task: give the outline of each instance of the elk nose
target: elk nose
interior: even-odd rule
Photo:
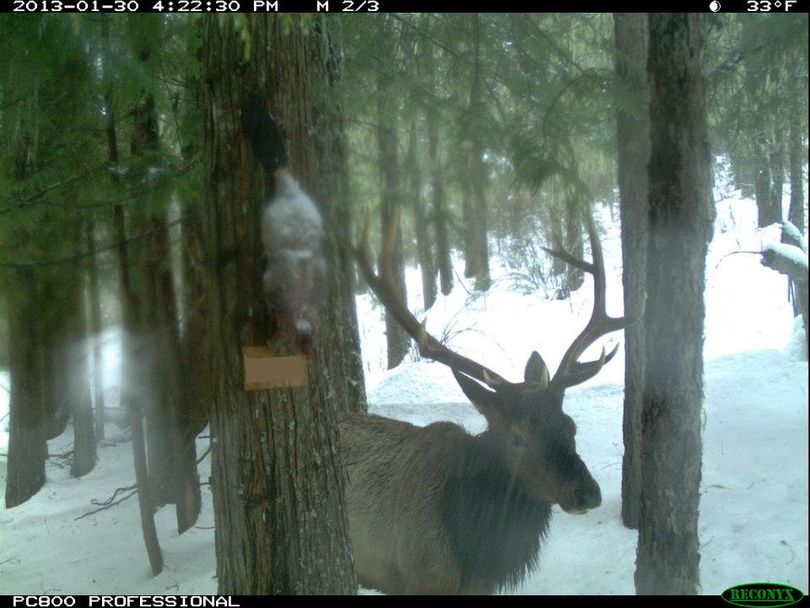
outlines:
[[[574,501],[578,509],[587,510],[595,508],[601,505],[601,492],[598,484],[594,483],[593,485],[586,487],[579,487],[574,490]]]

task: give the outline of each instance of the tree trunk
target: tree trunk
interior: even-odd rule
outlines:
[[[61,306],[55,305],[55,310],[47,318],[47,322],[43,319],[40,333],[46,364],[45,374],[43,375],[44,389],[43,387],[45,423],[44,431],[46,440],[54,439],[64,433],[70,420],[71,404],[69,397],[70,365],[70,355],[65,349],[67,317],[64,310],[64,303],[59,302]],[[56,287],[53,275],[47,271],[37,273],[36,279],[42,286],[43,293],[49,293]]]
[[[647,14],[616,14],[614,20],[616,52],[617,96],[621,96],[621,102],[617,104],[618,179],[620,199],[624,307],[626,311],[639,310],[645,297],[647,241],[649,137],[649,90],[646,73],[648,41],[649,43]],[[628,528],[639,528],[641,488],[640,453],[640,425],[645,363],[644,323],[639,322],[625,328],[625,383],[623,425],[624,452],[622,475],[622,521]]]
[[[366,411],[367,407],[363,366],[355,298],[355,266],[350,246],[352,227],[353,201],[349,186],[348,146],[343,107],[338,96],[333,96],[329,104],[317,104],[313,109],[313,122],[317,124],[314,157],[318,167],[309,178],[316,200],[330,202],[321,209],[326,225],[331,227],[330,236],[323,245],[328,267],[327,275],[327,301],[331,303],[327,308],[321,330],[340,355],[330,357],[325,361],[331,378],[338,379],[332,386],[338,392],[334,403],[339,410]],[[339,37],[327,30],[325,34],[324,62],[318,66],[319,76],[333,90],[343,85],[343,65]]]
[[[461,165],[459,171],[459,189],[461,197],[461,214],[464,255],[464,278],[475,278],[478,270],[476,266],[478,259],[474,252],[475,238],[473,234],[474,214],[471,187],[471,174],[470,162],[472,153],[468,151],[459,161]],[[458,147],[462,150],[466,149],[465,143],[460,143]]]
[[[428,310],[436,300],[436,269],[432,250],[430,234],[422,197],[422,178],[417,153],[418,143],[417,122],[414,118],[411,123],[407,156],[406,161],[406,170],[409,176],[410,186],[410,195],[416,235],[418,259],[420,268],[422,281],[424,310]]]
[[[783,192],[784,170],[784,157],[782,141],[776,136],[773,147],[769,155],[770,177],[769,192],[770,206],[771,212],[775,218],[772,223],[778,223],[782,221],[782,204]]]
[[[149,208],[141,222],[150,235],[145,243],[136,245],[140,254],[140,269],[143,316],[138,320],[149,365],[144,380],[147,386],[146,423],[147,465],[155,508],[176,501],[178,483],[176,455],[183,449],[177,444],[178,436],[173,414],[179,410],[179,380],[175,299],[171,275],[170,251],[164,213],[154,209],[163,201],[143,201]],[[159,160],[159,127],[154,98],[146,93],[133,110],[133,127],[130,148],[132,155],[143,165],[138,174],[133,173],[132,179],[137,180],[136,187],[147,189],[152,185],[149,171]],[[144,64],[152,54],[150,48],[145,45],[135,50]]]
[[[47,456],[46,427],[46,387],[47,361],[41,310],[36,304],[44,301],[36,269],[21,268],[10,271],[10,283],[16,287],[7,292],[9,344],[10,398],[9,403],[9,439],[7,455],[5,503],[7,508],[18,506],[37,493],[45,481],[45,464]],[[30,177],[35,164],[36,152],[34,144],[35,138],[21,121],[17,135],[14,174],[15,181],[22,183]],[[22,223],[11,235],[10,249],[22,249],[31,241],[30,229]],[[28,111],[36,111],[36,103],[32,99],[28,104]]]
[[[182,389],[180,341],[177,325],[176,299],[170,263],[171,249],[166,223],[162,215],[153,215],[148,219],[151,232],[149,243],[149,260],[147,267],[149,302],[153,308],[150,315],[157,327],[152,345],[154,350],[151,378],[155,401],[147,414],[149,469],[157,505],[174,502],[179,534],[194,525],[199,511],[199,478],[196,466],[195,434],[185,432],[182,423],[186,401]]]
[[[491,285],[487,236],[487,210],[486,197],[487,175],[484,160],[484,144],[480,124],[484,123],[482,71],[480,53],[480,15],[476,13],[471,17],[473,21],[473,66],[470,103],[470,146],[469,177],[472,193],[470,221],[470,249],[467,254],[472,257],[467,267],[470,276],[475,276],[476,289],[484,291]]]
[[[42,349],[40,319],[36,307],[30,304],[38,301],[35,272],[29,269],[21,269],[14,272],[14,282],[16,289],[10,291],[8,301],[11,388],[10,393],[9,435],[5,500],[6,508],[17,507],[38,492],[45,480],[45,463],[47,456],[47,445],[44,432],[43,389],[43,375],[45,371],[44,349]]]
[[[203,229],[199,201],[187,201],[185,208],[186,219],[183,224],[183,284],[184,318],[181,342],[183,389],[183,404],[180,425],[185,433],[195,437],[208,425],[210,404],[214,397],[214,381],[208,352],[207,335],[210,317],[210,305],[209,290],[206,284],[206,274],[203,241]]]
[[[781,205],[774,205],[774,198],[772,189],[772,185],[775,179],[772,175],[772,167],[770,161],[772,154],[766,150],[770,143],[763,137],[760,143],[760,160],[758,164],[759,168],[755,178],[755,196],[758,212],[758,226],[764,227],[781,221]]]
[[[84,288],[80,265],[76,264],[70,271],[72,277],[70,289],[73,293],[71,298],[71,310],[66,311],[68,325],[65,342],[62,347],[65,353],[65,365],[68,371],[67,386],[73,422],[74,440],[73,458],[71,468],[71,476],[81,477],[93,470],[97,460],[96,444],[89,378],[89,354],[86,347],[88,334],[86,326]],[[80,243],[82,228],[77,225],[74,230],[75,242]]]
[[[389,76],[381,71],[377,77],[377,130],[378,160],[380,169],[381,217],[381,230],[385,234],[396,215],[398,223],[396,227],[395,244],[392,259],[392,274],[403,301],[408,301],[405,282],[401,232],[402,220],[402,190],[396,124],[396,113],[394,109]],[[386,309],[385,316],[387,347],[387,369],[391,369],[400,364],[408,352],[411,341],[391,314]],[[385,40],[394,34],[387,16],[380,23],[380,37],[383,47],[387,48]],[[393,64],[393,56],[388,59]]]
[[[202,224],[199,201],[185,205],[185,221],[183,225],[183,248],[182,252],[184,313],[183,332],[179,337],[179,347],[182,391],[178,402],[180,409],[176,420],[180,441],[183,446],[178,463],[178,474],[181,484],[177,506],[178,532],[182,533],[196,522],[201,506],[201,494],[197,465],[196,438],[208,423],[210,405],[214,397],[214,387],[207,341],[210,302],[205,282],[205,270],[203,265]]]
[[[789,120],[789,165],[791,194],[788,220],[803,233],[805,229],[804,207],[805,199],[803,184],[803,172],[804,158],[802,141],[805,134],[802,124],[802,108],[796,107],[791,113]],[[798,94],[793,98],[799,98]]]
[[[138,383],[143,377],[141,370],[144,366],[142,350],[137,347],[138,322],[140,301],[133,288],[130,270],[130,260],[127,249],[124,211],[121,206],[116,206],[114,213],[114,220],[119,270],[120,298],[123,321],[123,332],[121,348],[122,373],[120,381],[121,406],[128,411],[132,438],[133,458],[143,536],[153,576],[157,576],[163,569],[163,560],[154,522],[155,509],[148,472],[146,451],[143,427],[142,397]]]
[[[163,559],[154,521],[155,510],[148,475],[143,426],[143,412],[138,392],[140,377],[139,369],[144,366],[135,347],[141,309],[141,301],[134,288],[131,270],[131,260],[126,241],[126,221],[123,205],[116,205],[114,209],[113,230],[118,245],[116,250],[119,273],[120,302],[123,326],[121,352],[120,405],[128,411],[130,428],[132,432],[132,447],[142,532],[153,577],[158,575],[163,569]],[[109,164],[114,167],[118,162],[118,151],[114,104],[112,97],[109,38],[109,21],[106,15],[102,15],[101,28],[105,106],[107,110],[106,130]]]
[[[349,593],[356,589],[346,519],[343,509],[344,473],[339,464],[335,410],[349,406],[335,402],[347,394],[341,387],[348,379],[331,376],[326,360],[344,356],[329,330],[315,333],[309,355],[308,386],[248,392],[243,389],[241,347],[264,344],[269,334],[269,320],[263,300],[260,220],[267,193],[257,166],[249,165],[240,124],[241,108],[247,95],[255,91],[270,101],[269,108],[279,120],[290,143],[290,168],[310,193],[327,161],[316,154],[328,148],[315,140],[320,134],[313,120],[330,115],[322,105],[328,97],[328,49],[331,44],[326,20],[317,18],[308,32],[301,17],[268,15],[249,20],[247,32],[238,33],[232,21],[206,20],[203,40],[204,124],[206,171],[204,243],[210,248],[210,346],[215,392],[210,424],[214,441],[212,469],[216,532],[217,573],[220,594],[265,594]],[[277,330],[272,350],[281,356],[295,351],[294,328],[283,325]],[[242,35],[250,36],[251,62],[244,64]],[[346,203],[342,198],[318,201],[323,205]],[[328,231],[327,240],[337,238],[337,231]],[[329,273],[342,269],[333,261]]]
[[[438,148],[438,128],[436,122],[436,110],[432,107],[428,107],[426,114],[426,121],[428,140],[428,152],[430,165],[431,183],[431,214],[436,228],[436,253],[441,293],[447,295],[453,290],[453,272],[450,254],[448,231],[448,213],[446,208],[444,184],[445,179]]]
[[[790,200],[788,214],[788,219],[803,235],[805,226],[803,172],[804,159],[803,150],[803,143],[804,132],[802,128],[802,109],[796,101],[802,99],[798,91],[794,90],[791,97],[795,106],[789,117],[789,160]],[[807,301],[808,295],[806,289],[802,291],[794,282],[792,286],[792,299],[794,315],[803,314],[804,326],[807,331]],[[784,231],[782,241],[784,242]]]
[[[702,451],[701,426],[703,376],[704,285],[705,257],[713,219],[704,84],[701,72],[704,43],[704,14],[650,14],[649,19],[649,55],[651,150],[649,173],[650,198],[646,313],[645,317],[646,363],[642,411],[641,474],[643,487],[635,584],[639,594],[696,594],[699,582],[698,514]]]
[[[582,223],[580,210],[584,203],[578,203],[574,198],[569,198],[564,205],[564,225],[565,235],[563,248],[575,257],[582,259],[583,255]],[[571,293],[580,288],[584,282],[584,271],[570,264],[564,264],[563,277],[560,289],[561,299],[568,299]]]
[[[90,306],[91,344],[93,355],[93,391],[94,403],[95,439],[97,443],[103,440],[105,435],[104,426],[105,411],[102,336],[103,323],[101,310],[100,289],[98,274],[98,261],[95,249],[94,233],[92,224],[88,223],[86,227],[85,234],[88,256],[88,273]]]

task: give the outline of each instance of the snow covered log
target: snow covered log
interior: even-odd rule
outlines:
[[[807,241],[796,226],[785,219],[782,224],[782,243],[764,243],[761,252],[763,265],[789,277],[794,287],[793,295],[800,311],[805,331],[806,345],[805,356],[810,352],[810,346],[807,342],[808,314],[808,264]]]

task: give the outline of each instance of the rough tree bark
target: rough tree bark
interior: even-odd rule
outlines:
[[[644,299],[646,278],[648,195],[649,129],[649,90],[646,73],[648,38],[647,14],[617,14],[613,15],[616,51],[615,66],[617,77],[617,106],[618,178],[620,200],[624,306],[626,310],[639,310]],[[645,345],[643,322],[625,328],[625,381],[623,427],[624,449],[622,476],[622,519],[626,527],[637,528],[639,520],[641,487],[640,454],[640,431],[641,399],[643,390]]]
[[[649,170],[649,229],[645,334],[646,364],[642,411],[641,474],[642,493],[638,551],[635,581],[638,594],[696,594],[699,585],[698,514],[702,454],[701,415],[703,396],[703,367],[704,289],[705,257],[713,219],[704,84],[701,68],[703,59],[705,16],[700,14],[649,14],[649,73],[650,85],[651,160]]]
[[[332,162],[318,156],[328,149],[335,150],[334,128],[328,128],[330,40],[326,20],[316,18],[308,32],[302,17],[265,15],[249,21],[245,34],[250,38],[251,59],[245,60],[243,39],[231,20],[207,19],[203,42],[203,96],[206,173],[204,226],[210,300],[210,351],[216,395],[210,415],[214,445],[212,467],[216,531],[217,572],[220,593],[264,594],[349,593],[356,589],[343,502],[344,473],[339,464],[335,415],[348,393],[340,386],[357,378],[333,377],[328,359],[346,356],[330,331],[316,331],[308,358],[308,386],[247,392],[243,388],[241,347],[264,344],[268,337],[268,316],[263,299],[260,218],[270,184],[265,184],[241,133],[241,107],[247,96],[259,92],[281,124],[290,146],[290,167],[309,193],[330,192],[322,172]],[[294,328],[281,325],[271,348],[280,355],[295,351]],[[336,281],[346,281],[345,268],[334,258],[326,261]],[[321,208],[346,202],[340,197],[319,199]],[[336,238],[338,231],[327,223],[327,240]],[[324,212],[324,219],[331,221],[333,214]],[[330,298],[339,292],[327,290]]]
[[[327,275],[327,288],[326,301],[330,303],[325,312],[325,321],[321,330],[341,355],[329,357],[325,362],[331,378],[344,379],[331,387],[336,391],[335,407],[352,411],[366,411],[367,407],[363,367],[355,299],[355,267],[351,249],[353,204],[354,200],[349,189],[348,147],[343,106],[338,96],[333,96],[328,103],[314,104],[312,117],[315,132],[313,157],[318,166],[307,179],[316,200],[328,202],[321,209],[325,223],[329,227],[330,237],[324,245],[325,256],[333,268]],[[332,90],[342,86],[344,70],[340,40],[341,36],[340,23],[335,23],[317,39],[319,63],[313,67],[313,74]]]

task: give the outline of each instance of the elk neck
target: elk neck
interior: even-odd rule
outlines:
[[[462,568],[462,585],[469,581],[487,581],[493,590],[514,588],[536,564],[541,541],[547,531],[551,513],[551,504],[539,501],[530,496],[505,466],[498,453],[490,432],[486,431],[478,436],[467,436],[463,455],[456,469],[447,479],[442,498],[442,516],[457,558]]]

